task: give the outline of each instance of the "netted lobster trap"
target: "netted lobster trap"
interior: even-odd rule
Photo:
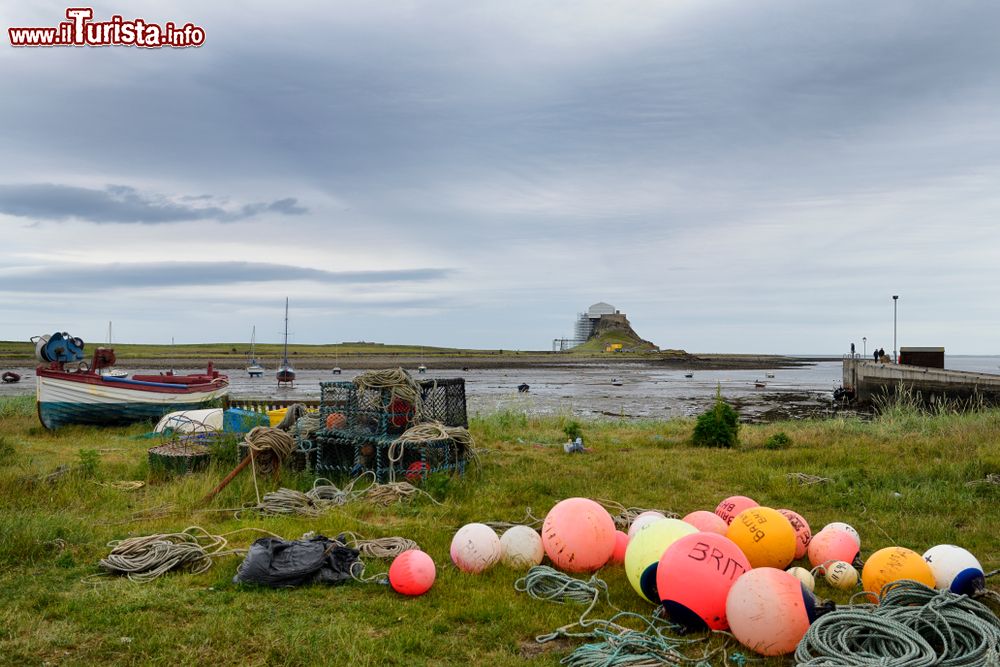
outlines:
[[[409,429],[430,423],[445,427],[467,427],[467,413],[464,378],[428,380],[417,383],[401,369],[376,378],[383,384],[360,382],[321,382],[320,419],[319,428],[307,438],[297,437],[298,449],[308,453],[308,464],[320,475],[358,475],[372,471],[381,482],[393,477],[418,476],[438,472],[463,473],[470,453],[466,442],[447,437],[423,437],[420,442],[398,440]]]
[[[418,443],[402,443],[392,439],[376,437],[355,438],[342,433],[325,435],[318,438],[315,449],[314,469],[317,475],[356,477],[371,471],[380,483],[393,479],[413,481],[434,473],[464,474],[470,453],[463,444],[449,438],[425,441]]]

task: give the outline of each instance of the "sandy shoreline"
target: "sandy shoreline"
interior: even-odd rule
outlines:
[[[754,370],[792,368],[830,359],[825,357],[809,358],[763,355],[720,354],[655,356],[620,355],[582,356],[510,352],[501,354],[477,356],[427,356],[384,354],[370,355],[354,355],[341,357],[289,355],[292,366],[302,369],[330,369],[336,366],[346,370],[395,368],[400,367],[414,369],[421,365],[431,369],[564,368],[578,366],[585,367],[618,365],[681,370]],[[213,358],[119,358],[116,366],[126,369],[135,368],[164,368],[187,369],[203,368],[209,360],[220,370],[243,369],[247,362],[241,357],[222,356]],[[262,358],[265,367],[275,366],[278,360]]]

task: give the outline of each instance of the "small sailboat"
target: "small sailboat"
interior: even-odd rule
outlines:
[[[417,368],[417,372],[420,374],[426,374],[427,368],[423,362],[423,354],[424,350],[422,346],[421,348],[420,355],[421,359],[421,363]]]
[[[622,386],[622,381],[618,378],[612,378],[611,382],[612,386]]]
[[[342,373],[342,369],[337,364],[332,370],[332,374],[336,375],[340,375]],[[339,359],[339,350],[335,350],[335,364]]]
[[[687,373],[683,376],[686,378],[693,378],[693,373]]]
[[[286,298],[285,328],[284,333],[283,360],[276,374],[279,387],[286,385],[290,387],[293,386],[295,378],[295,371],[288,359],[287,345],[288,337],[288,298]]]
[[[263,373],[265,369],[258,361],[255,354],[255,325],[252,329],[250,348],[250,353],[248,363],[246,370],[250,377],[262,377]]]
[[[109,368],[101,369],[101,375],[116,378],[123,378],[128,376],[128,372],[122,369],[118,369],[110,366]],[[112,346],[112,322],[109,321],[108,329],[107,344],[109,348]]]

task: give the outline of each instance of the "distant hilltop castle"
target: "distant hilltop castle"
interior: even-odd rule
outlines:
[[[615,339],[604,348],[597,346],[595,351],[611,351],[658,350],[657,346],[648,341],[641,339],[632,328],[625,314],[607,302],[597,302],[589,307],[586,312],[578,314],[572,338],[557,338],[553,340],[553,351],[565,351],[585,344],[593,340],[599,340],[603,338]]]

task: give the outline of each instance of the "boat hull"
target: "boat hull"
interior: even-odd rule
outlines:
[[[39,369],[37,376],[37,403],[39,419],[46,428],[55,429],[71,424],[118,425],[144,421],[156,421],[169,412],[210,407],[212,403],[228,394],[228,379],[222,377],[195,385],[171,385],[166,383],[144,382],[105,377],[94,374],[73,374]]]

